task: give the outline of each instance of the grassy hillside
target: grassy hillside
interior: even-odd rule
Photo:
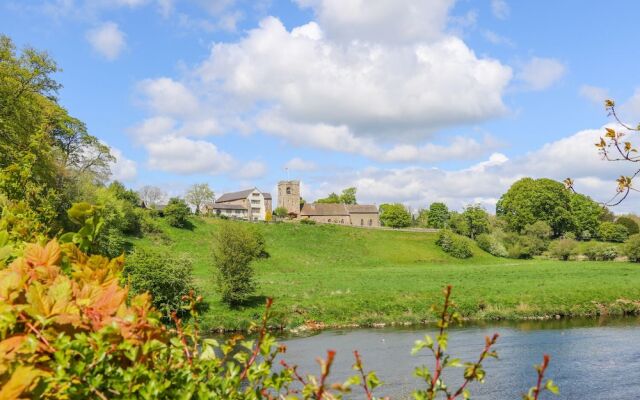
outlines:
[[[215,287],[211,246],[219,221],[211,219],[196,219],[193,230],[181,230],[162,225],[171,240],[167,243],[151,238],[134,240],[134,245],[142,247],[169,246],[173,251],[186,254],[193,259],[198,284],[210,307],[203,317],[203,323],[208,328],[243,329],[262,315],[264,297],[274,297],[275,324],[290,328],[313,322],[327,326],[366,325],[381,323],[419,323],[431,318],[429,306],[440,300],[441,288],[448,283],[454,285],[454,298],[464,316],[472,318],[518,318],[554,315],[592,315],[603,312],[620,313],[640,310],[640,266],[627,263],[528,261],[500,259],[474,248],[474,257],[466,260],[453,259],[434,244],[437,234],[357,229],[348,227],[292,224],[259,225],[265,236],[270,257],[255,263],[259,290],[254,302],[240,309],[231,309],[220,303]]]

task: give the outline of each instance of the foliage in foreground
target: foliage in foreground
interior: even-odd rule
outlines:
[[[381,383],[374,372],[365,373],[359,353],[355,352],[354,375],[343,383],[330,384],[328,379],[335,355],[334,351],[327,351],[327,359],[319,360],[321,375],[302,377],[294,366],[281,359],[279,368],[275,368],[277,358],[286,353],[286,347],[278,344],[267,332],[271,300],[267,300],[267,309],[256,341],[235,337],[223,344],[211,339],[200,339],[197,323],[186,325],[173,314],[174,326],[168,329],[161,323],[148,294],[137,295],[127,303],[128,289],[119,285],[123,257],[110,260],[101,256],[88,256],[71,243],[60,246],[54,239],[45,245],[28,244],[12,263],[0,270],[0,399],[34,398],[196,399],[213,398],[236,399],[339,399],[343,394],[360,387],[366,399],[375,399],[373,392]],[[416,375],[425,381],[426,388],[413,393],[416,399],[435,399],[442,394],[448,399],[469,398],[468,383],[485,381],[484,359],[496,356],[492,348],[499,335],[488,338],[477,362],[462,363],[447,354],[448,327],[460,317],[451,310],[451,286],[445,290],[445,304],[440,310],[439,333],[435,341],[428,337],[416,343],[414,353],[428,347],[434,355],[435,367],[432,372],[425,367],[416,368]],[[464,382],[458,389],[449,389],[441,377],[444,369],[464,366]],[[542,390],[558,391],[550,380],[542,387],[544,372],[549,360],[547,356],[538,370],[538,383],[525,395],[526,399],[537,399]],[[196,300],[192,294],[185,297],[186,306],[197,318]]]

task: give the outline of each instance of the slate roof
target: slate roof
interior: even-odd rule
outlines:
[[[217,203],[212,206],[212,209],[229,210],[242,210],[247,211],[247,208],[243,207],[242,205],[232,204],[223,204]]]
[[[253,188],[249,189],[236,192],[228,193],[223,194],[220,198],[216,199],[216,203],[232,201],[241,199],[245,199],[257,188]],[[261,192],[265,199],[269,200],[273,199],[270,193]]]
[[[346,205],[347,209],[350,213],[367,214],[378,214],[378,208],[374,205]]]
[[[313,203],[305,203],[301,211],[300,216],[348,216],[349,214],[345,205],[343,204],[335,204]]]

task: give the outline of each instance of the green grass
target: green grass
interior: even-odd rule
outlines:
[[[640,264],[600,262],[568,262],[541,260],[513,260],[496,258],[475,247],[472,259],[460,260],[450,257],[434,244],[437,234],[359,229],[339,226],[286,224],[259,225],[265,236],[270,257],[255,262],[258,287],[257,297],[252,304],[233,310],[220,302],[214,283],[215,270],[212,258],[213,235],[219,223],[212,219],[195,219],[193,231],[162,227],[172,240],[169,244],[150,238],[132,240],[135,246],[146,247],[168,246],[172,251],[190,256],[193,260],[197,283],[210,307],[201,320],[207,329],[246,329],[252,321],[258,321],[264,310],[264,296],[275,298],[273,325],[292,328],[314,321],[328,327],[353,325],[392,324],[414,324],[432,320],[430,305],[441,301],[441,290],[446,283],[454,286],[453,298],[463,316],[474,319],[521,319],[554,315],[573,316],[587,316],[605,313],[620,314],[640,311]]]

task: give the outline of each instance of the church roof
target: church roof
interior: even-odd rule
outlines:
[[[351,205],[339,204],[317,203],[305,203],[300,214],[302,216],[346,216],[352,213],[361,214],[377,214],[379,209],[374,205]]]

